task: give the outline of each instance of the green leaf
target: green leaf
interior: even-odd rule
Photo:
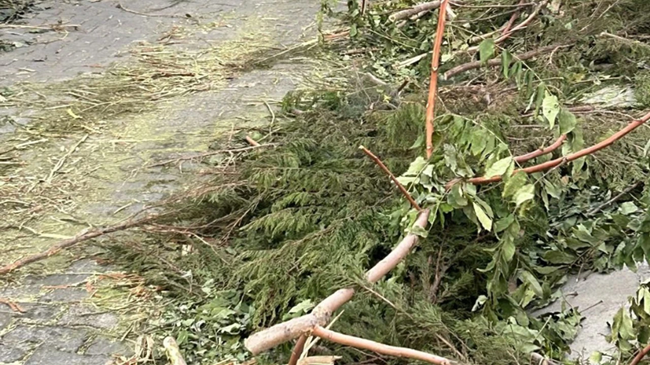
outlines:
[[[479,221],[485,230],[490,231],[492,226],[492,219],[488,216],[480,205],[475,202],[473,202],[473,206],[477,217]]]
[[[503,175],[514,162],[513,158],[514,157],[510,156],[497,161],[488,168],[485,173],[485,177],[490,178],[490,177],[499,176]]]
[[[288,312],[291,313],[305,313],[309,310],[314,307],[314,303],[310,300],[308,299],[303,301],[291,308]]]
[[[428,234],[428,230],[418,225],[414,225],[412,226],[405,231],[408,233],[413,234],[420,237],[425,238],[426,238]]]
[[[426,161],[423,157],[419,156],[411,163],[408,170],[405,174],[406,175],[417,175],[425,168],[427,164],[427,159]]]
[[[538,86],[536,91],[535,106],[535,116],[537,116],[539,112],[539,110],[542,106],[544,98],[546,87],[544,82],[541,82]]]
[[[533,199],[535,195],[534,193],[535,189],[533,184],[527,184],[518,190],[514,197],[517,208],[518,207],[522,204],[528,201]]]
[[[522,281],[529,284],[530,287],[538,297],[543,297],[543,291],[541,286],[538,281],[533,274],[527,271],[522,271],[521,276]]]
[[[594,351],[589,358],[589,362],[592,364],[600,364],[602,360],[602,353],[598,351]]]
[[[575,129],[577,122],[575,115],[566,109],[562,109],[559,114],[558,119],[561,134],[567,134],[571,132]]]
[[[488,299],[487,296],[484,295],[480,295],[477,299],[472,309],[472,312],[474,312],[479,309],[486,303]]]
[[[512,60],[512,55],[509,51],[505,50],[502,53],[502,63],[503,73],[505,78],[509,78],[509,70],[510,64]]]
[[[634,202],[629,201],[631,202],[625,202],[621,204],[619,210],[620,208],[621,213],[625,215],[629,215],[638,211],[639,211],[639,209],[634,203]]]
[[[572,264],[576,260],[576,256],[564,251],[547,251],[543,256],[544,260],[552,264]]]
[[[512,196],[516,193],[526,184],[527,180],[527,174],[523,172],[519,172],[509,177],[506,182],[504,188],[502,195],[504,197],[508,197]]]
[[[493,39],[484,39],[479,45],[479,54],[481,63],[485,64],[494,54],[495,50],[495,43]]]
[[[553,128],[558,114],[560,112],[560,108],[558,99],[556,96],[546,92],[542,104],[542,109],[544,117],[548,120],[550,127]]]
[[[424,134],[419,134],[415,142],[413,144],[409,149],[415,149],[419,148],[423,146],[425,141],[425,137]]]
[[[503,243],[502,248],[503,257],[507,262],[511,261],[514,256],[514,254],[516,249],[513,240],[508,239]]]
[[[501,232],[507,228],[513,223],[515,219],[514,215],[511,214],[495,222],[494,228],[494,231],[497,233]]]

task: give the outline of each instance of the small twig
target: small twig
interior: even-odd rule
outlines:
[[[263,102],[267,108],[271,115],[271,120],[269,128],[269,135],[272,133],[274,124],[275,124],[276,118],[276,116],[273,110],[269,104],[265,99]]]
[[[630,186],[617,195],[588,212],[587,215],[590,216],[595,214],[599,212],[606,207],[617,201],[624,196],[629,193],[640,185],[643,184],[643,181],[638,181],[638,182]]]
[[[348,346],[369,350],[381,354],[398,357],[402,357],[420,360],[439,365],[447,365],[451,363],[448,359],[431,354],[407,348],[397,347],[384,344],[369,340],[343,334],[326,329],[320,326],[317,326],[313,329],[312,334],[325,340]]]
[[[650,353],[650,344],[649,344],[637,354],[631,362],[630,365],[638,365],[641,360],[649,353]]]
[[[226,153],[233,153],[249,151],[255,149],[265,147],[271,147],[276,145],[274,144],[266,144],[262,145],[258,144],[259,145],[253,145],[249,147],[237,148],[238,149],[220,150],[207,152],[194,155],[181,157],[164,161],[150,165],[144,166],[149,168],[153,167],[157,167],[177,162],[212,156],[217,154]]]
[[[5,266],[0,269],[0,274],[6,274],[24,266],[52,256],[63,250],[79,243],[111,233],[128,229],[138,226],[160,217],[160,214],[153,214],[139,219],[129,219],[118,224],[99,229],[85,230],[73,237],[65,240],[51,247],[45,251],[25,257]]]
[[[15,312],[24,313],[25,311],[21,306],[14,302],[8,299],[2,298],[0,298],[0,303],[4,304],[10,307],[11,310]]]
[[[388,176],[398,188],[414,209],[421,211],[421,208],[408,192],[404,186],[400,183],[394,175],[385,165],[381,160],[364,146],[358,147],[377,164]]]
[[[186,15],[177,15],[171,14],[173,15],[159,14],[152,14],[144,13],[136,11],[126,8],[120,3],[119,2],[116,6],[117,8],[125,11],[126,12],[142,16],[153,17],[159,17],[180,18],[188,18],[188,16]]]
[[[249,136],[247,135],[245,138],[248,143],[253,147],[260,147],[261,145],[256,141]]]
[[[502,35],[509,33],[514,23],[519,16],[521,12],[521,8],[523,8],[522,4],[526,3],[525,2],[524,0],[520,0],[519,6],[517,10],[517,11],[514,12],[509,20],[503,28]]]
[[[85,134],[64,156],[61,157],[57,163],[50,172],[48,176],[45,180],[45,182],[50,183],[55,173],[59,171],[65,162],[65,161],[71,154],[75,152],[78,147],[87,139],[89,135]]]
[[[51,24],[39,26],[22,25],[16,24],[0,24],[0,29],[26,29],[49,30],[53,30],[55,31],[62,30],[65,28],[77,28],[81,26],[77,24]]]
[[[433,137],[434,131],[435,105],[437,94],[438,71],[440,59],[440,54],[444,32],[448,2],[450,0],[443,0],[440,6],[435,42],[434,42],[430,81],[425,123],[426,127],[426,152],[427,158],[430,158],[433,152]]]
[[[301,356],[302,353],[306,342],[308,337],[304,334],[299,337],[292,351],[290,359],[288,363],[288,365],[296,365]]]
[[[553,45],[542,47],[538,49],[527,52],[517,55],[513,55],[513,61],[519,60],[522,61],[530,59],[544,53],[560,47],[565,47],[569,44],[562,44],[560,45]],[[479,68],[483,66],[483,63],[480,61],[472,61],[455,67],[449,70],[444,74],[443,78],[448,79],[456,75],[470,70]],[[492,59],[487,61],[487,67],[493,67],[498,66],[502,64],[502,59]]]

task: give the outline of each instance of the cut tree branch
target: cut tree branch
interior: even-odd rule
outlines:
[[[594,153],[611,145],[643,124],[650,120],[650,112],[639,119],[631,122],[625,127],[605,140],[567,156],[562,157],[536,165],[514,171],[513,175],[517,173],[522,172],[529,174],[548,170],[567,162],[570,162]],[[468,179],[467,182],[478,185],[501,181],[503,177],[499,175],[498,176],[488,177],[477,177]],[[445,185],[448,189],[461,180],[462,179],[454,179]]]
[[[4,274],[9,273],[19,268],[32,263],[52,256],[63,250],[79,243],[111,233],[128,229],[138,226],[151,221],[162,216],[159,214],[152,214],[139,219],[131,219],[115,225],[80,233],[74,237],[65,240],[51,247],[47,250],[42,252],[25,257],[5,266],[0,269],[0,274]]]
[[[405,197],[409,202],[414,209],[421,211],[421,208],[408,192],[404,186],[400,183],[394,175],[385,165],[381,160],[364,146],[358,147],[368,156],[384,171]]]
[[[337,291],[326,298],[313,309],[311,313],[273,326],[253,334],[244,341],[245,346],[254,356],[310,332],[317,326],[325,326],[330,321],[332,314],[351,299],[355,292],[355,288],[345,288]],[[416,234],[410,233],[389,254],[372,268],[366,272],[365,277],[369,283],[375,283],[400,263],[417,243],[419,238]],[[424,210],[419,213],[414,226],[426,228],[430,211]]]
[[[545,148],[541,148],[535,151],[522,155],[515,157],[514,161],[518,163],[523,163],[530,160],[538,157],[552,152],[561,146],[567,137],[564,133],[552,144]]]
[[[451,363],[448,359],[431,354],[407,348],[397,347],[384,344],[369,340],[343,334],[326,329],[320,326],[316,326],[312,332],[313,335],[329,341],[348,346],[372,351],[376,353],[392,356],[415,359],[439,365],[448,365]]]
[[[643,358],[649,353],[650,353],[650,345],[647,345],[645,348],[640,351],[639,352],[633,359],[630,364],[631,365],[638,365]]]
[[[435,104],[437,96],[438,68],[439,68],[440,54],[444,33],[447,9],[449,0],[442,0],[440,8],[432,59],[430,82],[425,122],[426,126],[426,154],[427,158],[430,158],[433,152],[433,136],[435,129],[433,124],[435,115]]]
[[[530,59],[539,55],[543,53],[551,51],[557,48],[568,46],[568,44],[562,44],[560,45],[553,45],[542,47],[538,49],[530,51],[517,55],[513,55],[513,62],[517,60],[523,61]],[[456,75],[470,70],[479,68],[483,66],[483,63],[480,61],[472,61],[455,67],[449,70],[444,74],[443,78],[448,79]],[[495,58],[487,61],[486,66],[491,67],[498,66],[502,64],[502,60],[499,58]]]

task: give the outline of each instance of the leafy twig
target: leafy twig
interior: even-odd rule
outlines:
[[[433,50],[433,54],[431,68],[430,82],[425,122],[426,126],[426,152],[427,158],[430,158],[433,152],[433,142],[435,109],[435,105],[437,94],[438,68],[439,68],[440,54],[445,27],[446,15],[449,0],[443,0],[440,6],[438,22]]]
[[[605,140],[567,156],[562,157],[536,165],[521,169],[515,170],[513,173],[523,172],[529,174],[544,171],[555,167],[565,162],[570,162],[594,153],[611,145],[643,124],[650,120],[650,112],[639,119],[628,124],[627,126]],[[484,184],[501,181],[504,177],[500,176],[495,176],[493,177],[477,177],[466,180],[468,182],[474,184]],[[450,182],[446,185],[448,189],[460,180],[457,179]]]
[[[407,348],[397,347],[384,344],[369,340],[343,334],[326,329],[320,326],[316,326],[312,331],[312,334],[325,340],[348,346],[369,350],[380,354],[415,359],[439,365],[447,365],[451,363],[448,359],[427,353]]]
[[[358,147],[377,164],[388,176],[396,185],[401,192],[409,202],[414,209],[421,211],[421,208],[408,192],[404,186],[400,183],[394,175],[385,165],[381,160],[364,146]]]

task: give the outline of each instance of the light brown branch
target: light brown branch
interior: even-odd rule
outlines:
[[[437,94],[438,71],[440,58],[440,54],[444,33],[447,9],[449,0],[442,0],[440,7],[435,41],[434,43],[431,70],[430,82],[425,122],[426,128],[426,154],[427,158],[430,158],[433,152],[433,135],[435,130],[433,122],[435,117],[435,105]]]
[[[440,7],[442,1],[436,0],[437,1],[432,1],[424,3],[419,4],[407,9],[396,12],[389,16],[389,21],[396,21],[409,18],[412,16],[417,15],[422,12],[426,12],[434,10]]]
[[[650,344],[649,344],[636,355],[631,362],[630,365],[638,365],[641,360],[649,353],[650,353]]]
[[[337,291],[326,298],[313,309],[311,313],[273,326],[253,334],[245,340],[244,345],[254,356],[298,337],[311,331],[317,326],[325,326],[330,321],[332,314],[351,299],[355,292],[355,288],[345,288]],[[365,278],[370,283],[375,283],[401,262],[418,242],[419,238],[416,234],[410,233],[397,245],[393,251],[366,273]],[[430,211],[423,209],[419,214],[414,226],[426,228]]]
[[[608,138],[596,144],[569,155],[552,160],[536,165],[521,169],[516,170],[512,173],[514,174],[521,172],[529,174],[548,170],[566,162],[570,162],[594,153],[611,145],[643,124],[650,120],[650,112],[639,119],[631,122],[627,126]],[[477,177],[466,180],[468,182],[474,184],[484,184],[501,181],[504,177],[500,176],[495,176],[493,177]],[[449,188],[461,180],[455,179],[447,183],[446,187]]]
[[[398,188],[414,209],[421,211],[421,208],[408,192],[404,186],[400,183],[394,175],[385,165],[381,160],[364,146],[358,147],[377,164],[388,176]]]
[[[302,334],[297,341],[292,351],[290,359],[288,363],[288,365],[297,365],[298,362],[303,351],[307,339],[307,335],[303,334]]]
[[[567,44],[563,44],[561,45],[553,45],[542,47],[538,49],[530,51],[517,55],[513,55],[513,61],[518,60],[522,61],[530,59],[539,55],[543,53],[551,51],[557,48],[567,46]],[[480,68],[484,64],[480,61],[472,61],[455,67],[449,70],[444,74],[443,78],[447,79],[461,73],[474,69]],[[490,67],[498,66],[502,64],[502,60],[497,58],[498,59],[491,59],[487,61],[487,66]]]
[[[249,136],[247,135],[245,138],[245,139],[251,146],[255,147],[259,147],[260,145],[259,143]]]
[[[52,256],[64,249],[68,248],[81,242],[111,233],[128,229],[138,226],[160,217],[162,215],[156,214],[152,214],[139,219],[127,220],[119,224],[99,229],[95,229],[85,232],[79,234],[74,237],[65,240],[53,246],[47,250],[42,252],[25,257],[5,266],[0,269],[0,274],[5,274],[13,271],[19,268],[32,263]]]
[[[552,144],[545,148],[541,148],[537,150],[514,158],[514,161],[518,163],[523,163],[530,160],[538,157],[552,152],[561,146],[567,137],[564,133]]]
[[[392,346],[365,339],[360,338],[339,333],[326,329],[320,326],[317,326],[313,329],[312,334],[325,340],[348,346],[372,351],[377,353],[391,356],[415,359],[439,365],[448,365],[451,363],[448,359],[431,354],[407,348]]]

